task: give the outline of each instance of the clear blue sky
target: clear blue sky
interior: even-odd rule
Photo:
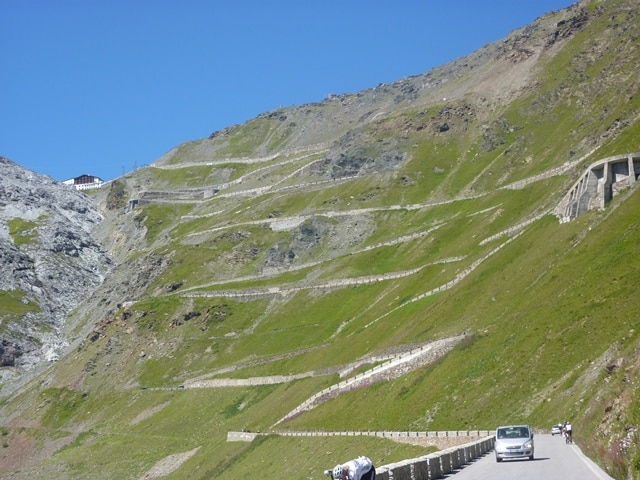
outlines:
[[[27,168],[62,181],[86,173],[108,180],[150,163],[181,142],[207,137],[211,132],[242,122],[275,108],[321,101],[330,93],[352,93],[409,76],[424,73],[501,38],[547,12],[570,6],[575,0],[131,0],[0,0],[0,154]]]

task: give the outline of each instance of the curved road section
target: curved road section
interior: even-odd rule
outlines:
[[[541,480],[614,480],[592,461],[584,455],[576,444],[567,445],[563,437],[544,434],[534,436],[535,446],[535,460],[507,460],[497,463],[493,451],[457,472],[452,478],[456,480],[475,480],[480,479],[503,480]]]

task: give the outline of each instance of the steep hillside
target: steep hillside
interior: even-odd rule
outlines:
[[[424,448],[371,437],[293,439],[274,434],[285,431],[461,430],[490,429],[503,422],[527,422],[542,430],[570,418],[580,447],[618,479],[638,477],[640,471],[638,381],[640,340],[634,291],[640,280],[638,191],[640,122],[638,9],[635,0],[585,0],[565,10],[550,13],[496,43],[428,73],[353,94],[332,96],[316,104],[280,109],[175,148],[151,165],[107,184],[93,199],[105,218],[92,232],[115,264],[104,280],[67,318],[64,335],[70,346],[67,354],[19,391],[6,393],[0,406],[4,448],[0,452],[0,475],[10,478],[245,478],[258,468],[264,478],[316,478],[339,458],[366,452],[379,465],[424,452]],[[630,159],[614,170],[615,189],[605,208],[588,210],[570,221],[559,221],[556,208],[591,164],[608,157]],[[251,442],[227,442],[227,431],[271,432]],[[609,185],[595,179],[593,190]]]
[[[56,360],[65,350],[66,339],[63,333],[66,315],[79,304],[81,299],[99,285],[111,266],[110,259],[90,233],[102,219],[93,202],[81,193],[48,177],[27,170],[7,159],[0,157],[0,300],[0,368],[0,379],[7,383],[18,382],[24,371],[31,371],[44,363]]]

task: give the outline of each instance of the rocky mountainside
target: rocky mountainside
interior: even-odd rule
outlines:
[[[23,190],[15,207],[3,208],[5,251],[42,261],[70,275],[60,284],[61,273],[37,274],[38,287],[64,306],[54,333],[67,346],[58,359],[20,384],[6,380],[2,385],[0,475],[10,478],[248,478],[258,469],[264,478],[314,478],[343,451],[345,457],[366,451],[380,465],[425,452],[369,438],[288,440],[277,432],[488,430],[503,422],[527,422],[543,433],[558,421],[572,420],[579,446],[616,478],[637,478],[640,455],[638,441],[640,349],[635,292],[638,282],[638,178],[640,174],[639,20],[636,0],[584,0],[564,10],[550,13],[501,40],[430,72],[351,94],[333,95],[318,103],[279,109],[176,147],[151,165],[110,182],[88,198],[42,179],[40,196],[57,199],[45,213],[30,213],[30,174],[5,161]],[[8,309],[0,330],[15,351],[24,338],[18,327],[47,307],[27,281],[1,288]],[[53,255],[49,230],[61,211],[74,218],[60,222],[73,229],[56,235],[68,242]],[[228,431],[270,432],[251,443],[227,442]],[[573,217],[560,214],[572,201],[586,205]],[[30,349],[34,362],[14,362],[20,369],[34,365],[40,339]],[[591,205],[589,195],[606,201]]]
[[[103,218],[90,198],[74,189],[43,175],[28,170],[5,158],[0,158],[0,285],[3,296],[0,323],[0,363],[3,381],[17,373],[30,370],[44,362],[56,361],[68,345],[63,331],[67,314],[99,286],[111,268],[111,262],[106,252],[92,236],[92,232]]]

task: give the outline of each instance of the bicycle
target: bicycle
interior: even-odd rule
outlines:
[[[568,444],[572,444],[572,432],[570,431],[565,431],[565,443]]]

